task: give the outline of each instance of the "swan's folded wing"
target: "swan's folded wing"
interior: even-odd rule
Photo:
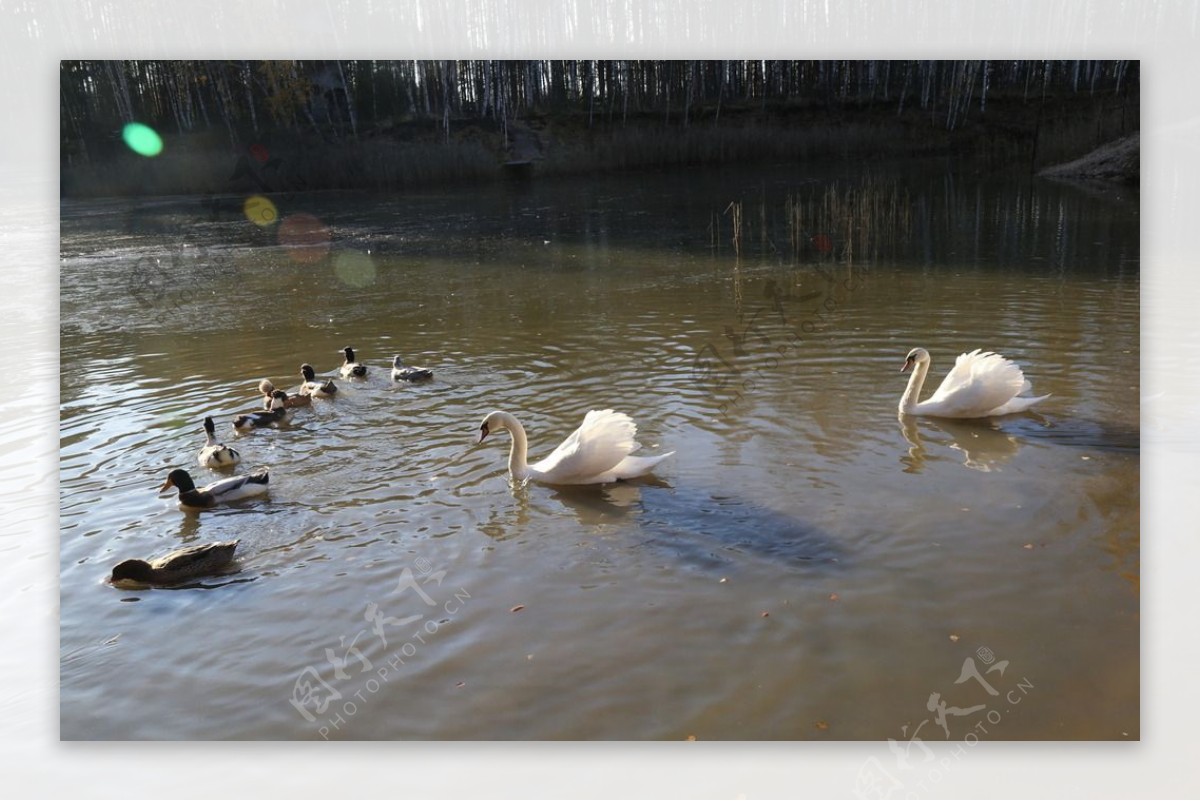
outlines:
[[[548,456],[529,467],[544,475],[547,480],[564,483],[591,478],[609,471],[638,447],[635,440],[636,426],[628,415],[608,409],[589,411],[580,427],[576,430]]]
[[[939,413],[949,416],[962,415],[982,415],[1006,403],[1020,392],[1025,383],[1022,371],[1015,363],[995,353],[977,350],[959,355],[953,368],[933,395],[925,403],[938,406]]]

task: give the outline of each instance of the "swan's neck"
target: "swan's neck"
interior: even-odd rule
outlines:
[[[903,414],[912,412],[917,404],[922,387],[931,363],[927,361],[922,361],[916,363],[906,389],[901,398],[899,405],[899,412]]]
[[[512,439],[509,458],[509,473],[514,480],[521,481],[527,478],[529,470],[527,462],[527,435],[520,422],[510,415],[506,415],[505,423],[510,432]]]

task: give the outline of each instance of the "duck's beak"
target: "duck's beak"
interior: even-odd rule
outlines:
[[[175,486],[169,476],[159,488],[157,492],[162,493]]]
[[[482,423],[480,427],[478,436],[477,443],[482,443],[489,433],[489,429],[486,423]]]

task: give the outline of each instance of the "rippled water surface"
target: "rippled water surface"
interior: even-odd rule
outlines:
[[[282,224],[255,225],[235,197],[63,203],[61,289],[61,730],[62,738],[851,739],[959,739],[990,714],[990,739],[1122,739],[1139,737],[1139,284],[1137,196],[1045,183],[990,181],[937,164],[843,175],[783,170],[597,179],[384,197],[301,195],[272,197]],[[651,479],[600,487],[509,486],[506,433],[473,443],[484,414],[505,408],[525,422],[533,458],[549,453],[595,407],[631,413],[646,454],[675,451]],[[919,344],[933,355],[928,394],[964,349],[994,349],[1018,361],[1044,401],[1035,413],[989,421],[897,421],[904,353]],[[270,496],[196,514],[155,492],[172,467],[185,467],[203,484],[220,476],[195,464],[205,414],[245,459],[240,469],[271,468]],[[240,571],[173,589],[122,591],[104,582],[114,563],[195,542],[239,538]],[[237,436],[231,417],[256,405],[259,378],[294,389],[301,361],[334,376],[343,346],[354,345],[371,374],[277,427]],[[393,384],[388,369],[394,353],[436,372],[427,386]],[[732,250],[733,200],[742,203],[740,258]]]

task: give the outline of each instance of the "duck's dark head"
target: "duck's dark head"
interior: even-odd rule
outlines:
[[[303,363],[300,368],[302,377],[306,381],[315,381],[315,371],[311,364]]]
[[[403,361],[401,355],[398,354],[394,356],[393,364],[394,368],[400,369],[404,367]]]
[[[285,391],[276,389],[271,394],[271,410],[274,411],[277,409],[283,408],[288,396]]]
[[[182,493],[188,492],[195,489],[195,485],[190,475],[186,470],[180,469],[174,469],[169,474],[163,485],[159,488],[159,493],[164,492],[173,487],[178,489]]]
[[[204,427],[206,431],[209,435],[215,435],[215,427],[213,419],[209,416],[204,419]]]
[[[146,582],[151,580],[153,576],[153,569],[149,563],[140,559],[128,559],[114,566],[111,578],[113,582],[124,580],[129,580]]]
[[[356,361],[355,357],[355,353],[351,347],[347,346],[341,350],[347,363],[352,363]]]

